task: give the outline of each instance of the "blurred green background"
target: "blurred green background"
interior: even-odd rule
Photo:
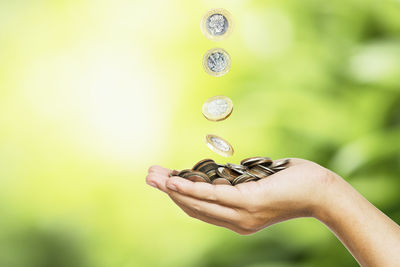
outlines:
[[[352,257],[328,229],[313,219],[299,219],[276,225],[250,236],[242,236],[188,217],[163,194],[144,184],[148,166],[155,164],[177,169],[189,168],[200,159],[210,157],[221,163],[238,161],[248,156],[299,157],[312,160],[339,173],[374,204],[399,223],[400,215],[400,0],[286,0],[177,1],[151,0],[0,0],[0,267],[71,267],[192,266],[196,267],[237,266],[255,267],[312,266],[358,266]],[[201,33],[199,24],[202,16],[208,9],[224,7],[233,14],[234,32],[228,39],[217,43],[207,40]],[[201,114],[201,106],[207,98],[218,94],[228,95],[233,101],[236,109],[228,120],[217,123],[208,122]],[[207,50],[214,47],[226,48],[232,58],[232,69],[225,77],[217,78],[207,75],[202,68],[202,57]],[[232,143],[236,151],[233,158],[225,159],[208,150],[203,139],[209,133],[220,135]]]

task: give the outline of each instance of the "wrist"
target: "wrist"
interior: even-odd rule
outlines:
[[[346,182],[338,175],[328,170],[326,174],[322,179],[317,198],[314,199],[317,200],[313,203],[312,216],[313,217],[326,224],[329,225],[331,221],[335,218],[337,213],[341,206],[345,205],[344,203],[347,199],[350,185]]]

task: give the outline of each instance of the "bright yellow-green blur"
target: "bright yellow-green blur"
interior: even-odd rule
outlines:
[[[157,164],[176,169],[191,168],[199,159],[212,158],[221,163],[236,162],[249,156],[300,157],[315,161],[341,174],[371,201],[396,221],[400,221],[400,85],[400,0],[339,0],[331,1],[297,0],[280,1],[208,0],[199,1],[157,0],[31,0],[1,0],[0,5],[0,267],[96,267],[265,266],[358,266],[346,250],[325,227],[310,219],[298,220],[274,226],[254,236],[241,237],[227,230],[205,224],[188,217],[165,196],[144,183],[149,165]],[[234,22],[232,36],[216,43],[209,40],[200,32],[200,19],[207,10],[221,7],[231,11]],[[219,46],[231,54],[232,70],[221,78],[210,77],[201,67],[205,51]],[[202,103],[213,95],[228,95],[234,102],[234,112],[226,121],[214,123],[205,119],[201,112]],[[204,141],[206,134],[216,134],[231,142],[236,152],[232,158],[222,158],[208,149]]]

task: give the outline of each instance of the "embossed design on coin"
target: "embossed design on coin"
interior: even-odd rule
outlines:
[[[206,101],[203,105],[202,112],[203,114],[208,120],[213,121],[220,121],[225,119],[229,117],[231,114],[233,110],[233,103],[231,99],[225,96],[215,96],[206,100]]]
[[[223,35],[227,30],[229,26],[229,23],[225,17],[221,14],[214,14],[208,18],[206,22],[207,29],[209,33],[215,36],[216,35]]]
[[[231,60],[229,55],[225,50],[218,48],[208,50],[203,59],[203,64],[205,71],[209,74],[213,76],[218,77],[225,75],[230,69],[231,65]]]
[[[233,24],[230,13],[224,9],[214,9],[207,12],[203,17],[201,23],[201,29],[204,35],[211,40],[217,41],[225,38],[231,33]]]
[[[218,154],[225,157],[229,157],[233,155],[234,151],[232,146],[225,140],[218,136],[209,134],[209,135],[206,136],[206,143],[209,148]]]

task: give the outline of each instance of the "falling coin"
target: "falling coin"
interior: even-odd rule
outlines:
[[[217,77],[223,76],[224,75],[230,70],[231,64],[231,59],[228,53],[224,50],[220,48],[214,48],[206,52],[203,59],[203,66],[206,72],[211,75]]]
[[[227,10],[223,9],[212,9],[207,12],[203,17],[201,23],[201,29],[204,35],[209,39],[215,41],[221,40],[227,37],[231,33],[233,24],[232,22],[231,15]]]
[[[233,155],[234,151],[232,146],[225,140],[215,135],[210,134],[206,136],[206,143],[209,148],[218,154],[225,157],[229,157]]]
[[[215,96],[205,100],[207,101],[203,104],[202,111],[203,115],[209,120],[212,121],[219,121],[223,120],[227,118],[232,114],[233,108],[233,103],[231,99],[225,96]]]

